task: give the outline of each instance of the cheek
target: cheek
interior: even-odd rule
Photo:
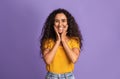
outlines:
[[[67,30],[68,29],[68,25],[64,26],[65,29]]]
[[[68,27],[66,27],[66,32],[68,29]]]
[[[55,26],[58,26],[58,23],[54,23]]]
[[[66,21],[65,23],[63,23],[64,26],[68,25]]]
[[[56,25],[54,25],[54,29],[55,27],[57,31],[58,30],[58,26]]]

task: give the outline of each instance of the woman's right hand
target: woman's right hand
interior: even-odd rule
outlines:
[[[58,32],[57,28],[54,26],[54,29],[56,33],[57,41],[55,42],[61,42],[61,38],[59,33]]]

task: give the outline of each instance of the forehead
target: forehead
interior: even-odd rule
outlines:
[[[67,19],[67,18],[64,13],[58,13],[57,15],[56,13],[55,19]]]

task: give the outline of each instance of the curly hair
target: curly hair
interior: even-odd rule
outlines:
[[[67,18],[68,27],[67,32],[67,36],[72,37],[70,38],[75,37],[77,37],[79,41],[80,45],[80,49],[82,46],[82,35],[78,25],[75,20],[74,18],[67,10],[59,8],[60,9],[57,9],[50,13],[50,14],[46,20],[42,29],[40,43],[40,47],[42,50],[42,46],[45,39],[46,40],[52,38],[55,42],[57,38],[56,37],[56,32],[54,30],[54,26],[53,28],[55,19],[56,14],[61,13],[65,14],[65,15]]]

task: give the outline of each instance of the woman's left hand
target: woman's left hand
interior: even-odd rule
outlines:
[[[65,41],[66,40],[67,30],[68,29],[64,28],[62,33],[61,34],[61,41]]]

